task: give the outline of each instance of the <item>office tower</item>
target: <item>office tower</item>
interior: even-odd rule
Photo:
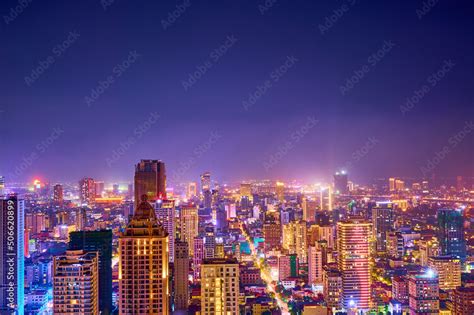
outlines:
[[[186,195],[187,199],[191,199],[197,196],[198,195],[197,190],[198,190],[196,182],[189,182],[187,188],[187,193]]]
[[[55,184],[53,188],[53,200],[56,205],[62,205],[64,200],[63,197],[63,186],[59,184]]]
[[[439,288],[446,291],[449,290],[453,290],[461,285],[461,263],[460,259],[450,256],[438,256],[436,257],[430,257],[428,263],[428,267],[436,273],[438,277],[439,281]]]
[[[90,315],[99,314],[99,279],[98,252],[87,252],[80,250],[74,251],[68,250],[65,255],[59,256],[55,256],[53,262],[53,294],[54,314],[64,315],[73,314],[81,314]]]
[[[204,258],[204,239],[201,237],[195,237],[193,241],[194,245],[193,252],[193,276],[195,281],[201,280],[200,279],[201,265]]]
[[[323,291],[324,299],[328,308],[332,309],[332,313],[335,313],[336,310],[340,310],[342,307],[341,299],[342,293],[342,274],[337,268],[333,268],[325,267],[323,273]]]
[[[175,309],[180,310],[187,310],[188,308],[189,294],[188,290],[189,260],[189,254],[188,243],[178,240],[177,239],[175,249],[174,276],[175,286],[174,284],[175,294]]]
[[[347,194],[348,192],[348,177],[347,173],[343,170],[339,171],[334,174],[334,189],[336,194]]]
[[[105,183],[102,181],[95,181],[95,194],[97,197],[101,197],[105,190]]]
[[[328,248],[335,249],[336,245],[335,231],[335,227],[332,225],[322,225],[318,226],[318,236],[317,241],[323,241],[323,240],[327,241],[327,246]]]
[[[426,267],[424,266],[428,266],[428,259],[431,257],[440,255],[440,250],[438,241],[434,238],[430,240],[421,240],[419,243],[420,265]]]
[[[94,203],[96,194],[95,191],[95,184],[94,179],[90,178],[84,178],[79,181],[79,188],[80,200],[82,204],[89,205],[93,203]]]
[[[216,244],[214,228],[210,227],[205,228],[204,247],[204,258],[207,259],[215,258],[215,248]]]
[[[438,225],[439,229],[438,234],[438,240],[440,244],[441,254],[443,256],[451,255],[460,257],[463,262],[466,257],[466,248],[464,232],[464,222],[462,210],[444,209],[439,209],[437,215]]]
[[[332,211],[333,209],[333,198],[332,194],[333,194],[332,188],[330,185],[329,187],[323,188],[320,189],[320,208],[321,210],[325,210]]]
[[[392,299],[394,299],[403,304],[407,304],[408,302],[409,297],[408,284],[408,280],[406,276],[394,276],[392,279]]]
[[[438,279],[432,270],[428,270],[427,272],[423,273],[412,274],[408,276],[409,285],[409,301],[410,315],[425,314],[439,314],[439,292]]]
[[[200,180],[201,178],[201,190],[203,198],[203,204],[204,208],[209,209],[211,208],[212,204],[211,180],[211,177],[210,172],[206,172],[201,175]]]
[[[397,179],[395,181],[395,190],[397,191],[401,191],[405,189],[405,182],[403,180]]]
[[[233,259],[211,259],[209,260],[204,260],[201,269],[202,278],[201,285],[201,315],[220,315],[239,314],[239,265],[237,261]]]
[[[290,254],[297,254],[298,258],[301,263],[306,263],[307,259],[307,248],[308,250],[307,241],[307,236],[306,234],[307,230],[306,226],[306,222],[302,221],[293,221],[283,226],[283,236],[282,247],[288,250]]]
[[[279,281],[282,281],[288,278],[293,277],[297,277],[299,274],[299,263],[297,255],[293,254],[294,255],[282,255],[278,257],[278,263]]]
[[[396,179],[394,178],[389,178],[389,191],[395,191],[395,185]]]
[[[77,231],[81,231],[85,229],[87,225],[87,214],[86,209],[85,207],[81,207],[83,208],[76,209],[76,219],[75,226]]]
[[[24,201],[20,199],[15,195],[6,195],[4,199],[0,199],[0,313],[11,314],[24,314],[24,214],[25,210],[24,205]]]
[[[166,231],[158,222],[154,209],[146,199],[146,195],[142,195],[142,200],[135,210],[133,218],[119,237],[119,314],[150,314],[165,315],[169,314],[169,278],[168,235]]]
[[[454,306],[453,314],[458,315],[470,315],[474,314],[474,287],[459,287],[454,291],[453,298],[453,308]]]
[[[135,167],[134,183],[135,197],[135,206],[138,206],[141,200],[143,195],[147,195],[148,201],[152,203],[159,199],[166,199],[166,174],[164,161],[156,160],[141,160]]]
[[[342,274],[343,284],[342,299],[344,309],[356,308],[360,310],[364,310],[370,308],[371,287],[370,264],[369,266],[370,253],[371,224],[361,219],[355,219],[338,222],[337,228],[338,246],[339,255],[338,258],[338,267]]]
[[[98,252],[99,278],[99,282],[98,286],[99,290],[99,310],[103,315],[112,314],[112,230],[100,230],[96,231],[78,231],[70,233],[69,250],[83,250],[87,252]]]
[[[194,238],[198,236],[199,222],[198,210],[196,206],[192,204],[187,205],[182,205],[179,213],[180,227],[180,231],[181,239],[187,243],[188,243],[190,256],[193,256],[194,250]]]
[[[40,212],[35,212],[31,213],[31,212],[25,215],[25,228],[29,230],[30,231],[32,235],[38,234],[46,229],[46,217],[44,213]]]
[[[284,202],[284,191],[285,187],[283,182],[276,182],[275,187],[275,191],[276,199],[280,202]]]
[[[163,200],[159,199],[154,203],[155,211],[157,218],[160,223],[168,233],[169,237],[169,258],[170,263],[174,263],[175,251],[175,237],[176,233],[175,214],[175,200]]]
[[[302,202],[303,217],[303,221],[305,221],[309,223],[314,223],[316,218],[316,213],[317,203],[314,201],[310,200],[309,201],[307,197],[303,197]]]
[[[319,285],[323,283],[323,254],[321,249],[319,249],[315,246],[309,246],[308,251],[308,284],[315,284]]]
[[[5,192],[5,180],[4,176],[0,176],[0,196],[3,196]]]
[[[394,223],[394,213],[393,204],[388,202],[379,203],[374,207],[372,209],[372,218],[373,234],[376,240],[375,244],[375,248],[377,252],[385,252],[387,249],[387,232],[389,232],[393,229]]]

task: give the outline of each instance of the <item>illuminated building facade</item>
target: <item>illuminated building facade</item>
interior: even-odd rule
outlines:
[[[403,304],[408,304],[409,295],[408,288],[408,280],[406,276],[394,276],[392,279],[392,298],[398,301]]]
[[[176,241],[175,251],[174,274],[174,287],[175,309],[180,310],[188,310],[189,293],[188,289],[189,285],[188,283],[189,265],[189,253],[188,244],[179,240]]]
[[[203,197],[203,204],[204,208],[209,209],[211,209],[212,203],[211,181],[211,176],[210,172],[206,172],[201,175],[201,190]]]
[[[464,220],[462,210],[446,209],[439,209],[437,215],[439,229],[438,234],[438,240],[440,244],[441,252],[442,256],[451,255],[456,256],[460,258],[464,261],[466,257],[466,246],[464,232]]]
[[[135,196],[135,205],[138,205],[143,195],[147,196],[149,202],[153,203],[159,199],[166,199],[166,178],[165,163],[159,160],[142,160],[137,164],[135,166],[134,184]]]
[[[288,278],[293,277],[297,277],[299,272],[299,263],[297,255],[293,254],[294,255],[282,255],[278,257],[278,269],[279,281],[282,281],[287,279]]]
[[[295,221],[287,224],[283,226],[283,238],[282,247],[287,250],[291,254],[297,254],[299,261],[306,264],[307,258],[307,253],[308,249],[307,242],[307,231],[306,222],[302,221]]]
[[[194,239],[198,236],[199,230],[199,220],[198,209],[195,205],[192,204],[188,205],[182,205],[179,213],[180,227],[180,231],[181,239],[188,243],[190,256],[193,256],[194,252]]]
[[[168,232],[169,238],[169,259],[170,263],[174,263],[175,251],[175,234],[176,236],[175,201],[173,200],[163,200],[159,199],[154,203],[156,216],[159,222],[164,228]]]
[[[370,307],[371,290],[370,292],[371,284],[370,267],[369,263],[370,259],[370,242],[372,231],[371,224],[361,219],[352,219],[352,220],[338,222],[337,228],[338,248],[339,253],[338,260],[338,267],[342,274],[343,285],[342,296],[342,304],[345,309],[349,309],[356,308],[360,310],[364,310]]]
[[[474,314],[474,287],[459,287],[454,291],[453,298],[453,308],[454,306],[453,314],[458,315],[470,315]]]
[[[20,199],[15,195],[7,195],[4,199],[0,199],[0,313],[5,314],[24,314],[24,214],[25,210],[24,201]]]
[[[168,315],[170,310],[169,301],[169,273],[168,234],[158,221],[154,209],[144,197],[136,209],[132,219],[119,238],[119,314],[145,314]]]
[[[409,303],[410,315],[427,314],[439,314],[439,291],[438,278],[431,270],[425,273],[413,274],[409,276]]]
[[[201,266],[202,262],[204,258],[205,251],[204,244],[204,239],[201,237],[195,237],[193,241],[194,246],[193,253],[193,273],[194,279],[195,281],[200,280]]]
[[[393,229],[394,221],[394,211],[392,203],[387,202],[385,203],[378,203],[372,210],[372,221],[373,231],[375,238],[375,248],[377,252],[385,252],[387,249],[387,232],[389,232]]]
[[[281,229],[281,225],[274,220],[272,221],[266,221],[263,225],[264,247],[266,252],[276,249],[280,248],[281,246],[281,237],[282,233]]]
[[[93,204],[95,200],[96,195],[95,190],[95,184],[94,179],[90,178],[84,178],[79,181],[79,188],[80,198],[81,204],[88,205]]]
[[[285,186],[283,182],[276,182],[275,188],[275,192],[277,200],[280,202],[284,202],[285,198],[284,194],[285,188]]]
[[[53,294],[54,314],[64,315],[73,314],[79,314],[90,315],[99,314],[99,277],[98,252],[85,252],[81,250],[68,250],[65,255],[54,257],[53,264]]]
[[[239,265],[237,260],[225,259],[212,259],[208,260],[204,260],[201,267],[201,273],[202,277],[201,284],[201,315],[222,315],[239,314]]]
[[[333,313],[337,310],[340,310],[342,307],[342,275],[340,271],[336,268],[331,268],[325,267],[323,273],[323,293],[324,297],[327,307],[331,309]]]
[[[319,285],[323,283],[323,251],[315,246],[309,246],[308,251],[308,280],[309,284],[315,284]]]
[[[430,257],[428,263],[429,268],[435,271],[438,277],[439,281],[439,288],[446,291],[449,290],[453,290],[460,286],[461,286],[461,262],[459,258],[448,256],[439,256],[435,257]]]
[[[428,263],[429,257],[438,256],[440,255],[440,250],[438,241],[435,239],[431,239],[433,240],[424,240],[419,242],[420,264],[422,266],[428,266]]]
[[[59,184],[55,184],[53,188],[53,200],[56,205],[62,205],[64,200],[63,193],[63,186]]]
[[[197,190],[198,192],[197,183],[195,182],[189,182],[187,188],[187,193],[186,195],[188,199],[194,198],[194,197],[198,196]]]

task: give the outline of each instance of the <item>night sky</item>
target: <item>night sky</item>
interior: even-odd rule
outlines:
[[[51,1],[25,0],[18,14],[11,12],[20,2],[5,0],[0,3],[0,112],[1,155],[0,172],[9,181],[23,181],[38,176],[50,181],[75,181],[85,176],[106,180],[132,180],[133,164],[142,158],[161,159],[166,162],[170,181],[197,179],[200,173],[208,169],[217,180],[226,181],[259,178],[316,180],[329,178],[337,168],[346,167],[355,181],[368,181],[375,177],[392,176],[420,177],[434,173],[441,176],[473,175],[474,132],[474,84],[474,4],[470,1],[433,0],[434,6],[423,10],[423,1],[299,1],[295,0],[203,1]]]

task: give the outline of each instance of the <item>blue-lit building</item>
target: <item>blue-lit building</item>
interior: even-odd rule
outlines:
[[[464,220],[462,210],[446,209],[440,209],[437,214],[438,224],[439,227],[438,238],[441,250],[441,255],[445,256],[449,255],[459,257],[463,262],[466,257],[466,245],[464,235]]]
[[[24,201],[19,199],[16,195],[9,195],[0,200],[0,314],[24,314]]]

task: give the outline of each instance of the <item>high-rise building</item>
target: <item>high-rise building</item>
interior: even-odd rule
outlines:
[[[0,199],[0,314],[24,314],[24,214],[25,210],[24,205],[24,201],[20,199],[15,195],[7,195],[4,199]]]
[[[274,221],[268,221],[263,224],[263,229],[262,227],[264,239],[264,247],[266,252],[276,249],[279,249],[281,246],[281,237],[282,235],[281,226],[279,222],[272,220]]]
[[[96,197],[101,197],[105,190],[105,183],[102,181],[95,181],[95,191]]]
[[[88,315],[99,314],[99,277],[98,252],[71,251],[67,250],[65,255],[54,257],[53,264],[53,294],[54,314],[64,315],[73,314],[83,314]]]
[[[370,259],[370,242],[372,229],[370,223],[363,220],[354,218],[348,221],[339,221],[337,227],[338,249],[339,253],[338,260],[338,267],[342,274],[343,285],[342,296],[342,304],[345,309],[351,309],[356,308],[360,310],[364,310],[370,308],[371,289],[371,282],[370,267],[369,263]]]
[[[301,263],[306,263],[307,259],[307,252],[308,248],[307,243],[307,231],[306,222],[302,221],[293,221],[283,226],[283,236],[282,247],[288,250],[290,254],[297,254],[298,258]]]
[[[198,209],[193,203],[188,205],[182,205],[179,213],[180,227],[180,231],[181,239],[187,243],[188,243],[190,256],[193,256],[194,250],[194,238],[198,236],[199,228],[199,220]]]
[[[200,280],[201,276],[200,277],[201,269],[201,265],[204,258],[205,251],[204,246],[204,239],[201,237],[195,237],[193,241],[194,246],[193,251],[193,276],[195,281],[196,281]]]
[[[174,279],[175,283],[174,287],[175,301],[175,309],[180,310],[188,310],[189,294],[188,288],[189,284],[188,282],[189,268],[189,251],[187,243],[179,240],[176,241],[175,251],[174,274]]]
[[[420,264],[420,265],[425,267],[428,266],[428,259],[431,257],[440,255],[440,251],[439,244],[437,240],[433,238],[434,239],[428,240],[423,240],[419,242]]]
[[[191,199],[197,196],[198,196],[197,190],[198,192],[197,183],[195,182],[190,182],[187,187],[187,191],[186,195],[187,199]]]
[[[323,272],[323,293],[324,297],[327,307],[331,309],[334,314],[336,310],[340,310],[342,307],[342,275],[337,268],[332,268],[326,267]]]
[[[379,203],[374,207],[372,209],[372,218],[373,234],[376,240],[375,243],[375,248],[377,252],[385,252],[387,249],[387,232],[389,232],[393,229],[394,223],[394,213],[393,204],[389,202],[385,202],[383,203]]]
[[[392,298],[403,304],[408,304],[409,295],[408,288],[408,280],[406,276],[394,276],[392,279]]]
[[[176,226],[175,221],[176,223],[175,216],[175,200],[165,200],[159,199],[154,203],[155,211],[157,218],[160,223],[168,233],[169,237],[169,255],[170,263],[174,263],[175,251],[175,244]]]
[[[438,256],[436,257],[430,257],[428,261],[428,267],[433,270],[437,274],[439,281],[439,288],[446,291],[449,290],[453,290],[461,285],[461,263],[460,259],[450,256]]]
[[[276,197],[279,202],[284,202],[285,198],[284,192],[285,190],[285,186],[283,182],[276,182],[275,187],[275,193]]]
[[[310,200],[306,197],[303,197],[302,201],[303,219],[305,221],[309,223],[314,223],[316,219],[316,211],[317,205],[316,201]]]
[[[211,209],[212,203],[211,181],[211,177],[210,172],[206,172],[201,175],[201,190],[203,197],[203,204],[204,208],[209,209]]]
[[[136,208],[132,219],[119,238],[119,314],[150,314],[165,315],[169,314],[169,279],[168,234],[158,221],[154,209],[146,199],[145,193],[141,202]]]
[[[297,277],[299,273],[299,263],[298,258],[296,254],[291,254],[293,255],[282,255],[278,257],[278,269],[279,281],[282,281],[290,277]]]
[[[454,306],[453,314],[458,315],[470,315],[474,314],[474,287],[459,287],[454,291],[453,298],[453,308]]]
[[[95,188],[95,184],[94,179],[90,178],[84,178],[79,181],[79,186],[80,200],[82,204],[89,205],[94,203],[96,195]]]
[[[237,260],[225,259],[211,259],[209,260],[204,260],[201,269],[202,280],[201,283],[201,315],[222,315],[239,314],[239,265]]]
[[[338,194],[344,194],[348,193],[348,176],[346,171],[342,170],[343,171],[339,171],[334,174],[334,185],[335,193]]]
[[[439,314],[439,290],[438,279],[436,275],[432,270],[429,270],[424,273],[410,274],[408,287],[409,293],[409,301],[410,315],[427,314]]]
[[[464,222],[462,210],[446,209],[440,209],[437,213],[438,225],[439,229],[438,234],[438,240],[440,244],[441,251],[441,255],[444,256],[450,255],[459,257],[463,262],[466,257],[466,246],[464,232]]]
[[[323,253],[321,249],[319,249],[315,246],[309,246],[308,251],[308,284],[314,284],[321,285],[323,282]]]
[[[64,200],[63,195],[63,186],[59,184],[55,184],[53,188],[53,200],[56,205],[62,205]]]
[[[85,229],[87,225],[87,210],[85,207],[81,207],[81,208],[76,209],[76,221],[75,226],[77,231],[81,231]]]
[[[156,160],[141,160],[135,167],[134,183],[135,197],[135,205],[137,206],[142,198],[143,194],[147,196],[149,202],[153,203],[159,199],[166,199],[166,174],[164,161]]]
[[[69,250],[83,250],[87,252],[98,252],[99,276],[99,308],[100,314],[108,315],[112,313],[112,234],[112,230],[100,230],[96,231],[78,231],[70,233]]]
[[[394,191],[396,190],[395,185],[396,179],[394,178],[389,178],[389,191]]]

